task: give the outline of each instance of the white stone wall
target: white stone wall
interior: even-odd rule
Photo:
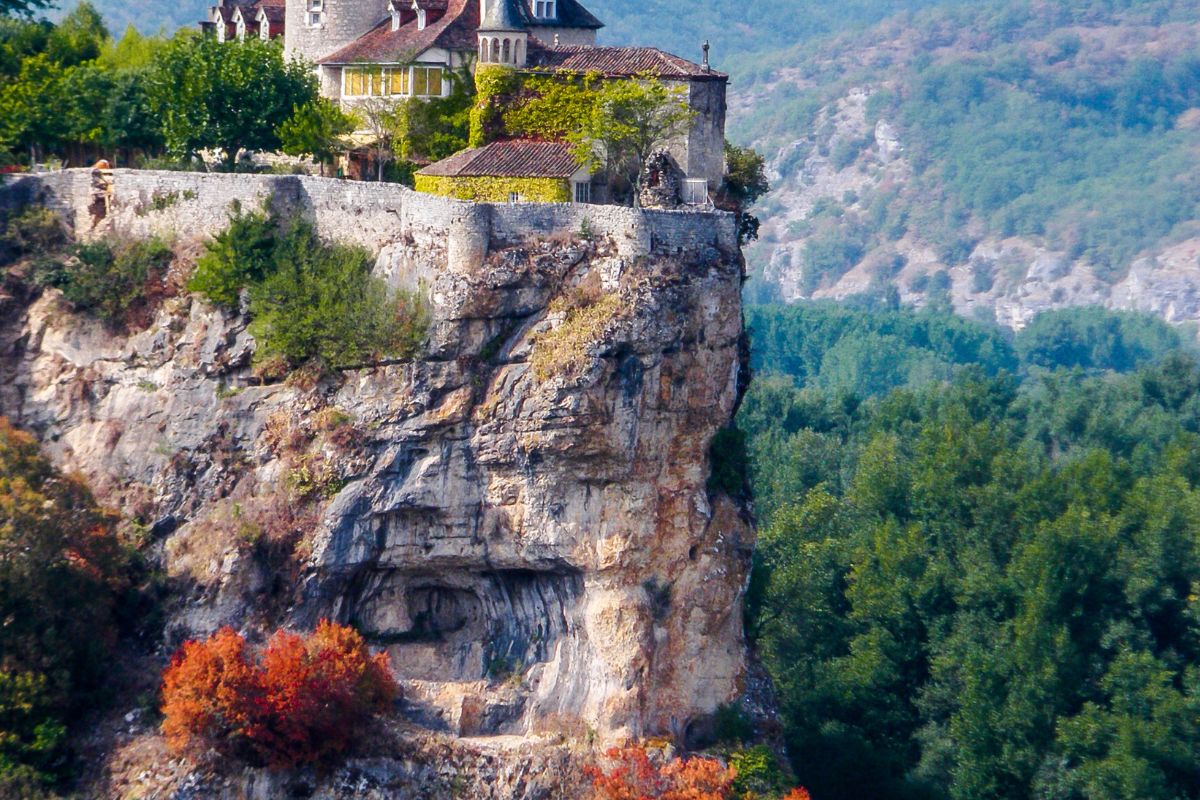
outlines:
[[[323,0],[325,19],[322,27],[309,27],[308,18],[310,0],[287,0],[285,19],[285,49],[288,55],[315,62],[354,41],[370,30],[387,16],[387,0]]]
[[[617,206],[531,203],[480,204],[416,192],[397,184],[359,182],[309,176],[228,174],[130,170],[114,170],[103,183],[87,168],[19,178],[0,187],[0,211],[37,201],[61,213],[79,238],[160,236],[184,240],[208,237],[224,228],[235,205],[247,210],[268,205],[284,218],[299,215],[313,221],[322,237],[364,247],[378,256],[378,268],[397,283],[413,285],[431,276],[413,272],[413,264],[425,264],[421,269],[472,270],[480,264],[492,242],[511,244],[526,240],[589,234],[612,241],[620,253],[633,257],[653,252],[667,254],[710,247],[729,253],[737,249],[735,218],[729,213],[643,210]]]

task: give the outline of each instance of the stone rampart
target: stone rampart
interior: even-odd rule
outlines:
[[[469,270],[483,258],[492,242],[511,243],[526,239],[582,235],[610,239],[621,253],[629,256],[676,253],[709,246],[731,253],[737,246],[734,216],[719,212],[655,211],[613,206],[562,204],[481,204],[418,193],[397,184],[366,183],[308,176],[227,174],[124,170],[101,173],[83,169],[17,177],[0,187],[0,210],[36,202],[58,211],[82,240],[103,235],[142,237],[154,235],[185,239],[210,237],[224,228],[234,207],[255,208],[268,203],[282,216],[310,219],[324,238],[364,247],[377,255],[384,268],[398,269],[396,252],[419,248],[427,265],[430,253],[441,253],[440,266],[453,270]]]

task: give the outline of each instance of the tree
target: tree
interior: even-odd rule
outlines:
[[[242,150],[274,150],[280,147],[279,130],[296,110],[317,102],[317,82],[309,67],[297,61],[285,62],[280,44],[249,38],[244,42],[220,43],[214,38],[183,31],[155,55],[148,83],[148,97],[151,110],[160,118],[167,149],[178,157],[190,157],[205,149],[220,149],[229,168]]]
[[[630,80],[607,81],[600,85],[582,118],[579,127],[568,137],[580,162],[603,168],[613,177],[633,188],[632,195],[635,206],[641,188],[642,166],[652,153],[683,132],[695,114],[689,107],[686,88],[680,87],[670,88],[649,75]]]
[[[386,165],[396,159],[396,144],[406,126],[408,103],[402,100],[371,97],[356,105],[354,111],[356,122],[370,132],[371,138],[370,148],[377,166],[377,180],[382,181]]]
[[[769,190],[769,184],[765,172],[765,162],[763,156],[749,148],[739,148],[726,140],[725,147],[726,169],[725,179],[718,196],[718,200],[730,204],[738,217],[739,242],[744,243],[758,238],[759,219],[746,210]]]
[[[731,800],[733,784],[737,774],[736,769],[724,765],[715,759],[696,757],[687,759],[675,758],[666,762],[652,757],[645,747],[635,745],[623,748],[610,748],[605,755],[614,764],[608,771],[596,766],[584,767],[584,775],[591,780],[596,800]]]
[[[63,748],[67,725],[94,703],[106,673],[110,646],[116,638],[115,600],[128,584],[127,560],[114,532],[115,518],[99,509],[83,482],[59,474],[40,454],[36,441],[0,417],[0,619],[5,621],[0,627],[0,782],[14,772],[30,772],[48,779],[65,768]]]
[[[333,103],[323,98],[319,98],[310,103],[295,109],[291,118],[284,121],[279,130],[279,136],[282,152],[297,157],[311,156],[318,161],[323,176],[326,163],[333,160],[345,146],[345,137],[354,131],[354,122]]]
[[[367,720],[388,710],[399,692],[384,654],[371,655],[363,638],[353,629],[323,620],[308,637],[277,630],[257,660],[242,636],[226,627],[204,641],[188,641],[175,655],[163,676],[163,734],[174,751],[194,754],[208,749],[249,762],[281,768],[322,761],[340,754],[360,739]]]

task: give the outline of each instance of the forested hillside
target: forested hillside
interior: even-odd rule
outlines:
[[[1093,303],[1159,311],[1179,319],[1196,318],[1195,303],[1169,310],[1162,296],[1163,274],[1146,274],[1160,268],[1192,287],[1200,187],[1191,168],[1200,142],[1200,5],[1192,0],[1079,1],[1056,3],[990,2],[935,9],[887,21],[873,29],[778,51],[743,72],[733,118],[736,135],[772,155],[776,189],[759,207],[765,228],[752,260],[768,281],[754,297],[844,296],[892,283],[906,300],[931,300],[942,294],[961,312],[978,307],[1019,325],[1041,308]]]
[[[1200,483],[1200,372],[1192,346],[1156,318],[1086,309],[1042,315],[1017,336],[940,313],[808,304],[756,309],[750,318],[758,376],[741,411],[762,532],[751,601],[751,627],[781,696],[787,737],[799,779],[821,800],[879,798],[1198,798],[1200,621],[1194,609],[1200,577]]]

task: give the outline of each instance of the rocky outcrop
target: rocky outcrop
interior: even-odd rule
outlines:
[[[163,649],[228,623],[257,636],[276,625],[310,626],[322,616],[353,623],[389,654],[406,691],[403,718],[432,737],[491,737],[491,742],[608,741],[637,736],[702,737],[709,714],[740,692],[745,671],[740,604],[754,532],[743,504],[708,485],[710,441],[730,421],[744,386],[740,256],[729,215],[561,207],[491,208],[384,189],[355,215],[337,182],[309,179],[292,195],[247,183],[288,213],[308,215],[333,236],[340,207],[345,234],[379,253],[379,272],[397,284],[420,288],[433,314],[424,358],[354,370],[331,379],[263,384],[253,377],[246,322],[183,295],[165,303],[151,328],[126,338],[70,312],[52,291],[7,316],[0,326],[0,413],[38,433],[59,465],[86,474],[103,498],[140,520],[171,584]],[[90,205],[91,182],[75,178],[37,189],[85,235],[131,236],[170,228],[182,254],[209,231],[215,211],[204,204],[204,181],[170,189],[170,175],[116,175],[104,221],[70,211]],[[536,374],[529,361],[554,338],[573,337],[587,357]],[[134,210],[149,182],[180,199]],[[598,331],[570,329],[585,308],[607,309]],[[171,775],[175,789],[192,780],[153,756],[147,774]],[[223,175],[213,182],[226,203],[230,184]]]

